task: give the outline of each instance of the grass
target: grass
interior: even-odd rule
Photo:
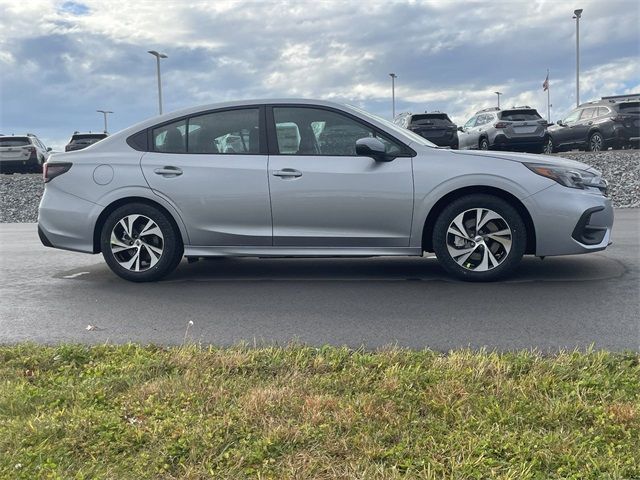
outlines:
[[[314,478],[365,479],[597,479],[640,478],[640,355],[590,351],[560,353],[551,357],[529,352],[502,353],[455,351],[447,354],[391,348],[370,352],[328,347],[234,348],[110,346],[67,345],[52,347],[24,344],[0,347],[0,479],[94,479]]]

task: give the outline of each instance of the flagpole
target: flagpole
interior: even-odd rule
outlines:
[[[550,83],[548,79],[547,82],[547,110],[548,115],[547,122],[550,123],[551,123],[550,111]],[[549,69],[547,69],[547,80],[549,77]]]

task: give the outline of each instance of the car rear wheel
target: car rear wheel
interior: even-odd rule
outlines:
[[[588,146],[588,150],[594,152],[604,150],[604,142],[602,136],[599,132],[593,132],[589,138]]]
[[[491,195],[481,194],[473,194],[455,200],[442,211],[434,225],[433,240],[433,248],[440,263],[447,272],[460,279],[468,281],[492,281],[509,275],[517,267],[526,249],[526,231],[524,223],[517,211],[503,199]]]
[[[127,280],[135,282],[146,282],[157,281],[175,270],[183,255],[183,246],[180,236],[164,212],[153,206],[141,203],[133,203],[118,208],[107,217],[101,232],[101,249],[106,262],[114,273]]]
[[[548,137],[545,142],[543,146],[543,153],[546,154],[551,154],[554,152],[554,148],[553,141],[551,137]]]
[[[484,137],[480,139],[479,145],[479,149],[482,150],[489,150],[489,143],[487,138]]]

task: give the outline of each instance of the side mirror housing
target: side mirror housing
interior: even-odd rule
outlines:
[[[392,161],[395,157],[386,153],[384,144],[377,138],[371,137],[364,137],[356,140],[356,155],[370,157],[377,161],[385,162]]]
[[[464,130],[462,126],[458,126],[457,129],[458,131],[463,132]]]
[[[564,126],[564,122],[563,124],[562,120],[557,120],[556,124],[560,126]]]
[[[52,147],[48,147],[46,150],[47,152],[51,152],[52,151]]]

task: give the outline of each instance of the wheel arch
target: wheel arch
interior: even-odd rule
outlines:
[[[93,253],[100,253],[101,249],[100,240],[102,228],[108,216],[118,208],[124,205],[132,203],[142,203],[157,208],[165,214],[178,234],[184,244],[187,244],[186,232],[180,226],[174,215],[164,206],[160,203],[145,197],[129,196],[115,200],[109,204],[102,210],[97,219],[94,226],[93,237]]]
[[[506,201],[516,209],[525,224],[527,240],[525,254],[535,254],[536,250],[536,237],[535,226],[529,212],[523,203],[514,195],[502,189],[496,187],[479,185],[459,188],[446,194],[437,201],[430,210],[425,220],[422,235],[422,249],[429,252],[433,251],[432,239],[433,235],[433,230],[436,220],[445,207],[453,201],[467,195],[479,193],[493,195]]]

